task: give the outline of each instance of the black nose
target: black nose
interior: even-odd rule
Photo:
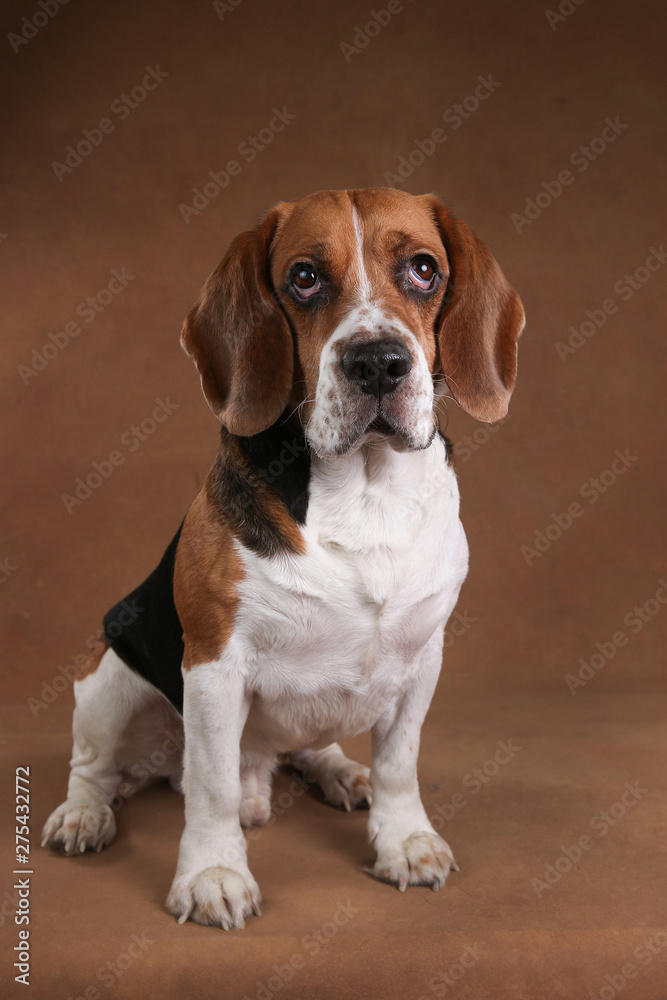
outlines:
[[[412,358],[406,347],[399,343],[381,342],[372,342],[349,348],[342,357],[342,366],[345,376],[360,387],[363,392],[373,395],[383,395],[392,392],[409,373],[412,367]]]

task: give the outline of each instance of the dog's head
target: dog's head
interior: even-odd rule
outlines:
[[[388,436],[396,447],[419,449],[429,446],[436,428],[434,405],[438,393],[447,390],[473,417],[490,422],[505,416],[516,375],[517,341],[525,321],[521,301],[487,248],[462,221],[455,219],[436,198],[386,189],[320,192],[271,209],[255,230],[237,237],[185,321],[180,343],[197,364],[208,405],[233,435],[254,435],[296,410],[301,416],[310,448],[322,458],[345,453],[373,435]]]

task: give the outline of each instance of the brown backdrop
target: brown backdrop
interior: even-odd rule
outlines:
[[[3,352],[3,531],[0,593],[4,608],[0,976],[11,997],[294,997],[427,998],[664,997],[667,944],[664,881],[664,577],[664,379],[662,313],[664,215],[660,85],[664,61],[660,3],[524,3],[404,2],[381,29],[369,27],[371,4],[237,3],[68,3],[20,1],[4,5],[3,61],[9,88],[2,110],[6,181],[0,243],[6,335]],[[181,320],[232,237],[273,203],[316,189],[383,185],[402,162],[405,190],[436,192],[485,239],[522,295],[529,321],[521,344],[519,382],[507,421],[491,432],[450,407],[471,559],[438,690],[422,736],[421,781],[426,806],[454,848],[462,869],[438,895],[416,888],[402,895],[361,873],[370,858],[363,814],[339,814],[310,793],[289,799],[289,774],[277,779],[280,817],[251,846],[251,864],[265,896],[264,916],[233,934],[176,923],[161,907],[173,873],[182,822],[182,800],[160,785],[122,805],[115,845],[104,854],[68,860],[38,849],[40,824],[65,795],[72,700],[69,668],[106,609],[151,570],[199,486],[216,449],[216,427],[178,340]],[[32,782],[31,991],[13,983],[14,769],[29,764]],[[180,209],[232,159],[240,169],[193,214]],[[251,158],[245,140],[268,126],[276,108],[294,117]],[[62,500],[96,464],[110,474],[80,504]],[[166,402],[169,418],[151,425],[156,399]],[[352,749],[368,760],[368,740],[359,738]],[[385,0],[372,8],[387,21]]]

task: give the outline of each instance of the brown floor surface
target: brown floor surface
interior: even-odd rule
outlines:
[[[664,238],[661,77],[664,86],[664,4],[560,4],[572,13],[550,25],[544,6],[531,3],[411,3],[347,62],[340,47],[369,16],[370,5],[242,2],[218,17],[212,3],[68,3],[14,53],[8,36],[40,7],[10,0],[4,12],[4,71],[11,87],[1,112],[6,193],[0,224],[6,331],[2,360],[3,604],[2,810],[0,816],[0,982],[4,997],[142,997],[465,998],[503,1000],[592,997],[660,1000],[666,990],[664,605],[654,598],[667,571],[664,558],[664,270],[637,273],[635,290],[625,284]],[[451,817],[443,826],[462,867],[440,894],[418,889],[400,895],[360,871],[371,859],[361,814],[338,814],[311,793],[298,797],[251,846],[252,867],[265,896],[264,915],[239,933],[177,925],[161,907],[175,865],[183,802],[165,786],[150,788],[122,807],[118,840],[106,853],[71,860],[38,849],[40,824],[65,795],[72,696],[58,669],[83,650],[102,613],[151,569],[192,498],[216,448],[216,428],[178,341],[181,320],[230,239],[271,203],[319,188],[379,185],[420,140],[442,125],[448,137],[404,183],[410,192],[436,191],[485,239],[522,295],[529,321],[520,352],[520,378],[508,421],[491,435],[452,406],[449,433],[458,444],[463,517],[471,545],[471,571],[458,607],[469,626],[453,639],[425,731],[419,772],[429,813]],[[13,984],[13,778],[16,766],[30,765],[32,778],[31,989]],[[271,119],[274,105],[297,117],[187,226],[178,208]],[[123,267],[135,278],[102,311],[25,385],[18,369]],[[70,515],[60,497],[118,447],[126,461]],[[50,165],[107,115],[115,130],[59,183]],[[578,500],[583,512],[529,567],[520,550]],[[568,167],[574,179],[531,224],[516,230],[512,217]],[[564,681],[621,629],[628,639],[574,696]],[[122,121],[110,106],[158,64],[169,75]],[[619,308],[563,362],[555,348],[609,299]],[[168,396],[179,408],[133,451],[123,434]],[[500,86],[456,129],[441,116],[490,75]],[[626,128],[580,173],[576,151],[617,117]],[[476,791],[472,769],[492,760],[499,740],[521,749]],[[628,472],[590,484],[611,467],[616,450],[630,454]],[[62,691],[42,709],[30,701],[55,683]],[[570,868],[564,852],[585,835],[587,848]],[[132,934],[144,948],[128,967]],[[280,775],[275,795],[288,790],[289,775]],[[367,760],[368,740],[359,738],[357,752]]]

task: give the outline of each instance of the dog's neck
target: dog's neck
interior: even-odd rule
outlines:
[[[244,438],[222,431],[220,452],[206,483],[210,499],[246,546],[266,556],[284,550],[295,551],[283,519],[275,517],[275,502],[280,500],[287,520],[298,530],[313,529],[336,544],[367,548],[402,543],[417,529],[438,496],[455,497],[454,505],[458,511],[458,493],[448,456],[447,443],[437,434],[427,449],[408,451],[399,440],[375,435],[345,454],[323,459],[310,453],[300,424],[279,422],[260,434]]]
[[[353,452],[330,459],[312,458],[306,528],[315,530],[320,540],[361,552],[387,547],[401,548],[410,544],[426,518],[433,517],[433,511],[444,518],[450,506],[458,515],[458,491],[443,439],[437,435],[428,448],[418,451],[396,450],[389,440],[368,442]]]

